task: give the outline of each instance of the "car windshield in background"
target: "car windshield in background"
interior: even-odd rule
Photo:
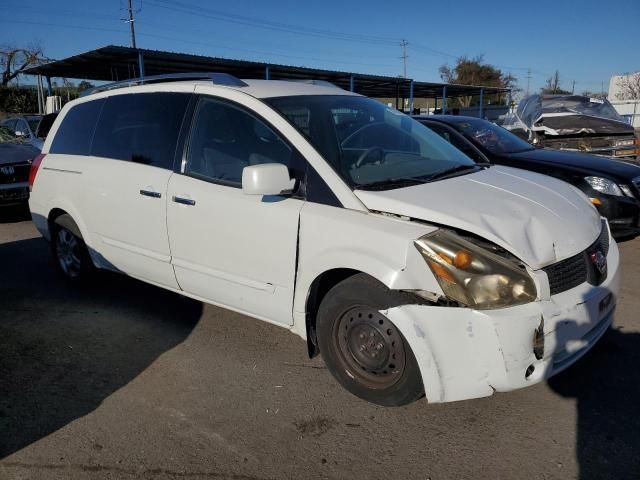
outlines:
[[[292,125],[306,137],[352,188],[395,188],[437,179],[450,172],[460,174],[478,169],[474,162],[435,133],[411,118],[374,100],[365,97],[341,95],[332,96],[317,95],[273,98],[265,100],[282,114]]]
[[[530,144],[503,128],[485,120],[472,120],[466,119],[453,122],[455,127],[465,136],[473,142],[482,146],[492,153],[499,154],[520,152],[535,149]]]
[[[17,138],[11,130],[4,126],[0,126],[0,144],[18,144],[23,143],[21,139]]]
[[[606,100],[581,96],[555,96],[551,97],[542,97],[542,112],[546,114],[553,113],[563,113],[592,116],[604,118],[626,123],[623,117],[620,116],[612,105]]]
[[[29,116],[31,117],[26,117],[26,119],[29,125],[31,132],[36,132],[37,129],[39,124],[42,117],[40,116]]]

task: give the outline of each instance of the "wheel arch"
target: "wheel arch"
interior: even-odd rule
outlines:
[[[353,268],[332,268],[317,275],[311,283],[307,293],[305,304],[305,323],[306,337],[309,357],[312,358],[320,353],[316,332],[317,313],[321,303],[328,292],[336,285],[350,277],[357,275],[364,275],[379,283],[389,290],[394,296],[394,302],[388,307],[392,307],[403,304],[424,304],[429,302],[415,294],[400,290],[393,290],[380,279],[369,273]]]
[[[320,273],[312,282],[308,290],[305,302],[305,323],[307,344],[309,357],[312,358],[319,354],[319,348],[317,342],[316,329],[317,311],[323,299],[332,287],[346,279],[354,275],[364,273],[358,270],[350,268],[334,268]]]
[[[72,216],[64,210],[60,208],[53,208],[49,214],[48,219],[48,223],[49,231],[52,232],[55,227],[53,226],[57,225],[61,226],[67,229],[71,232],[78,237],[82,239],[84,238],[78,226]]]

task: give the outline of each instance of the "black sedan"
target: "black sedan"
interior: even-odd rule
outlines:
[[[40,150],[25,142],[24,139],[18,138],[8,129],[4,127],[0,127],[0,207],[9,205],[20,204],[26,204],[29,196],[28,178],[32,159],[40,153]]]
[[[635,237],[640,234],[640,166],[604,157],[581,153],[540,148],[536,148],[507,130],[488,121],[473,117],[441,115],[414,118],[440,135],[477,162],[486,162],[534,171],[561,179],[576,186],[586,194],[604,217],[608,219],[613,235],[617,238]]]

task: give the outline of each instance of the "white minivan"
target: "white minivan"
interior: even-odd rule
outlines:
[[[60,270],[69,281],[83,281],[96,268],[116,271],[176,292],[283,326],[306,340],[310,356],[320,353],[334,377],[351,393],[380,405],[403,405],[424,396],[432,403],[486,396],[535,384],[568,367],[591,348],[611,325],[617,296],[619,253],[606,222],[582,193],[565,182],[526,171],[475,163],[425,126],[377,101],[328,85],[301,82],[242,80],[224,74],[168,76],[108,86],[64,106],[32,168],[30,206],[34,223],[50,244]]]

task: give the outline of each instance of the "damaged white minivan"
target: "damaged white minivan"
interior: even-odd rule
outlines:
[[[83,281],[96,268],[113,270],[208,303],[222,306],[287,328],[307,340],[310,355],[321,353],[331,373],[347,390],[364,399],[382,405],[404,405],[425,396],[432,403],[486,396],[535,384],[571,365],[594,345],[611,324],[617,296],[619,255],[606,223],[581,191],[556,179],[505,167],[477,164],[420,123],[376,101],[328,85],[280,81],[239,80],[226,74],[167,76],[108,86],[65,105],[32,167],[30,206],[34,223],[50,244],[61,273],[71,281]]]

